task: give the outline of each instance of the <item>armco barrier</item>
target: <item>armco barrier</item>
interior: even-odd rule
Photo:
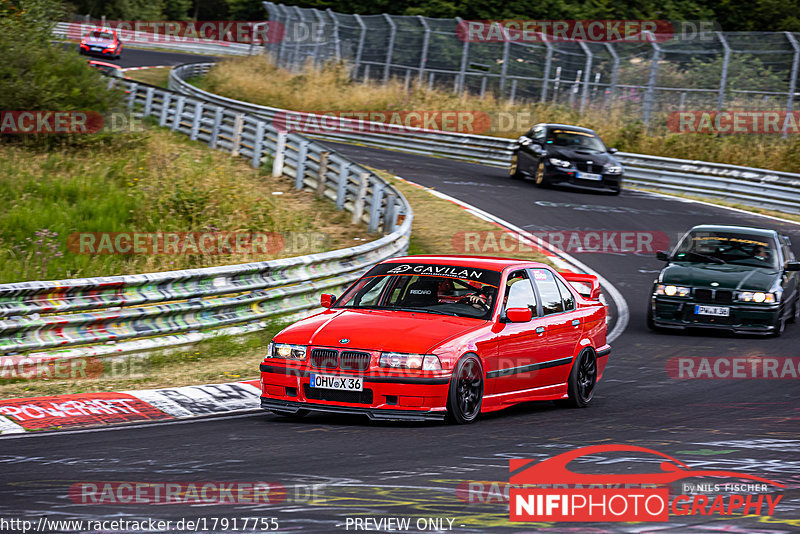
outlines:
[[[311,255],[256,263],[157,273],[52,281],[0,284],[0,354],[31,353],[48,357],[70,357],[124,353],[194,342],[209,336],[253,331],[264,327],[267,319],[278,316],[296,317],[318,307],[320,292],[338,292],[376,262],[407,252],[413,214],[409,203],[395,188],[375,174],[311,140],[295,134],[284,135],[258,117],[180,95],[165,89],[125,80],[129,108],[136,113],[158,119],[160,125],[248,159],[255,168],[272,159],[274,176],[290,177],[297,189],[307,188],[335,202],[338,208],[353,213],[352,222],[367,225],[371,232],[383,231],[386,235],[360,246]]]
[[[794,214],[800,213],[800,174],[789,173],[731,165],[627,153],[617,153],[616,157],[625,165],[625,182],[669,193],[690,194]],[[517,141],[512,139],[420,129],[416,131],[400,126],[384,124],[364,128],[365,122],[342,118],[326,117],[324,123],[342,125],[322,134],[314,134],[309,137],[345,143],[355,143],[367,146],[499,166],[509,166],[513,151],[517,148]],[[204,91],[186,82],[188,78],[204,75],[214,63],[195,63],[176,67],[170,72],[169,88],[203,101],[255,115],[269,122],[287,111],[226,98]]]

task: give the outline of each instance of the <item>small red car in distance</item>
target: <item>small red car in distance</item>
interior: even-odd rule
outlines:
[[[299,417],[312,411],[367,415],[372,420],[446,420],[457,423],[471,423],[481,414],[528,401],[555,400],[574,407],[588,406],[612,350],[606,341],[606,307],[599,301],[600,289],[597,279],[590,275],[560,274],[544,264],[510,259],[458,256],[410,256],[387,260],[375,266],[338,297],[323,294],[321,300],[325,310],[285,328],[273,338],[261,367],[262,408],[280,415]],[[580,293],[570,282],[587,289]]]
[[[79,45],[79,53],[83,55],[93,55],[111,58],[112,59],[119,59],[122,51],[122,42],[120,41],[116,30],[105,28],[95,28],[84,36]]]

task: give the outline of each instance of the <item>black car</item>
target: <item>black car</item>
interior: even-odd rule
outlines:
[[[543,123],[534,125],[527,133],[518,139],[518,146],[514,152],[509,172],[512,178],[533,177],[538,186],[543,187],[555,184],[606,191],[618,195],[622,188],[623,166],[611,155],[618,151],[614,148],[608,148],[593,130],[569,125]]]
[[[672,253],[658,252],[658,259],[669,262],[655,280],[647,315],[647,324],[652,329],[684,329],[688,327],[714,328],[743,333],[781,335],[786,322],[794,322],[800,314],[799,262],[797,262],[788,237],[773,230],[747,227],[710,225],[701,225],[693,228],[684,235]]]

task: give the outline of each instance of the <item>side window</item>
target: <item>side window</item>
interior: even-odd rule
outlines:
[[[557,283],[562,299],[563,307],[565,311],[570,311],[575,309],[575,300],[573,294],[569,290],[565,284],[559,279],[554,277]]]
[[[790,239],[786,236],[780,236],[783,243],[784,256],[784,260],[787,262],[791,261],[795,261],[795,256],[791,248],[791,243]]]
[[[536,317],[536,300],[530,280],[527,274],[523,269],[510,274],[507,283],[506,288],[504,309],[515,308],[530,308]]]
[[[544,315],[563,312],[564,310],[564,304],[555,278],[549,270],[545,269],[533,269],[534,278],[542,303],[543,311]]]

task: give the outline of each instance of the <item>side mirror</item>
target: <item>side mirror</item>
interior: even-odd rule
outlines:
[[[669,254],[663,251],[657,251],[656,253],[656,257],[658,260],[665,261],[670,261],[670,257]]]
[[[529,138],[525,136],[521,136],[517,141],[522,146],[526,146],[530,145],[533,141]]]
[[[608,153],[613,154],[617,153],[618,151],[618,149],[613,147],[608,149]]]
[[[331,308],[336,299],[335,295],[329,294],[322,294],[321,296],[320,303],[321,301],[321,306],[325,308]]]
[[[785,267],[785,271],[800,271],[800,262],[796,261],[792,261],[794,262],[788,262]]]
[[[532,310],[529,308],[510,308],[506,310],[506,318],[509,322],[516,323],[522,323],[531,321],[532,317]]]

